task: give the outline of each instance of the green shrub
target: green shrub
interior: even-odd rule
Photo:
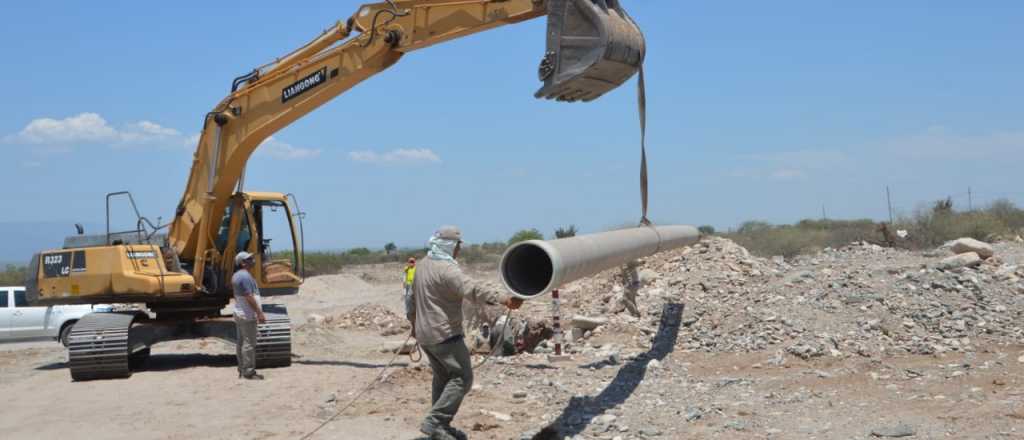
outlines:
[[[371,251],[365,248],[357,248],[344,251],[310,251],[305,253],[304,261],[305,277],[338,273],[345,267],[362,265],[403,262],[407,261],[410,257],[420,259],[425,257],[428,249],[399,249],[390,253],[383,251]],[[506,247],[505,243],[493,243],[471,244],[463,243],[458,257],[459,261],[468,264],[497,264]],[[275,254],[275,258],[290,259],[291,253]]]
[[[1007,199],[1000,199],[993,202],[986,211],[1012,231],[1017,232],[1024,229],[1024,211]]]
[[[851,221],[835,220],[805,220],[793,225],[773,225],[760,221],[745,222],[736,233],[726,235],[756,255],[765,257],[779,255],[789,258],[800,254],[817,252],[827,247],[840,247],[856,241],[877,239],[876,226],[871,220],[855,220]]]
[[[1013,223],[1019,215],[1024,215],[1011,204],[1001,204],[982,210],[970,212],[958,212],[946,210],[946,202],[940,201],[930,210],[917,210],[911,218],[901,219],[897,227],[908,230],[910,234],[908,241],[912,248],[925,248],[938,246],[948,241],[964,237],[969,237],[985,241],[1010,237],[1014,232]]]
[[[555,230],[555,237],[559,239],[563,238],[567,238],[576,236],[577,232],[577,227],[574,225],[570,225],[564,228],[560,227]]]
[[[24,284],[27,273],[25,267],[20,267],[12,265],[7,265],[4,271],[0,273],[0,286],[19,286]]]
[[[749,221],[745,222],[738,228],[737,233],[742,234],[749,234],[761,232],[766,231],[772,229],[772,225],[768,223],[763,221]]]
[[[985,209],[968,212],[955,211],[952,200],[947,198],[920,209],[908,218],[902,218],[893,225],[886,226],[898,247],[917,249],[932,248],[954,239],[968,237],[986,241],[1012,237],[1024,227],[1024,212],[1008,200],[998,200]],[[865,241],[886,245],[886,240],[882,233],[882,224],[867,219],[855,220],[818,220],[806,219],[791,225],[774,225],[761,221],[749,221],[742,224],[736,232],[726,235],[758,256],[782,255],[788,257],[804,253],[815,252],[827,247],[839,248],[852,242]],[[906,240],[895,239],[898,230],[905,230],[910,234]]]
[[[698,230],[701,235],[709,236],[715,234],[715,229],[713,226],[707,225],[703,225],[699,227],[698,226]]]
[[[373,252],[367,248],[363,247],[359,248],[354,248],[347,251],[346,253],[357,257],[365,257],[369,256],[373,254]]]
[[[510,246],[520,242],[531,240],[543,240],[543,234],[539,230],[535,229],[527,229],[521,230],[517,232],[509,239],[508,244]]]

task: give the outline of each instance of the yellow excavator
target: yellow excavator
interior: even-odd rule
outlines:
[[[234,343],[235,323],[221,313],[232,297],[230,283],[235,253],[245,251],[255,255],[254,275],[264,296],[295,294],[303,280],[302,214],[294,196],[277,193],[244,191],[245,167],[252,153],[271,135],[368,78],[392,66],[409,52],[501,26],[547,16],[547,48],[538,70],[542,86],[535,97],[571,102],[593,100],[623,84],[640,69],[646,50],[641,31],[616,0],[391,0],[361,6],[349,20],[337,23],[305,46],[233,80],[230,94],[206,114],[185,190],[169,225],[159,225],[140,215],[129,192],[107,195],[107,229],[105,234],[68,236],[62,249],[43,251],[32,257],[27,284],[29,299],[38,305],[116,303],[146,304],[144,309],[86,315],[63,335],[69,351],[70,374],[74,380],[128,377],[157,342],[214,336]],[[290,321],[283,306],[265,305],[266,323],[260,325],[257,343],[257,367],[287,366],[291,361]],[[128,231],[110,231],[111,202],[125,196],[135,210],[136,228]]]

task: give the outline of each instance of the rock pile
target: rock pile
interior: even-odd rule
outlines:
[[[1024,267],[1002,262],[1000,249],[1020,257],[1024,252],[1018,244],[1009,243],[993,246],[973,240],[959,240],[951,246],[961,264],[951,263],[941,255],[885,248],[864,242],[787,261],[780,257],[758,258],[728,239],[711,237],[692,247],[657,255],[642,262],[638,303],[643,317],[636,319],[615,306],[622,294],[623,274],[613,271],[571,284],[562,291],[567,310],[563,316],[608,317],[607,325],[593,326],[593,318],[573,318],[588,325],[570,331],[575,339],[586,339],[606,331],[634,331],[641,339],[654,334],[663,302],[678,302],[686,305],[677,346],[685,350],[717,352],[744,352],[781,349],[790,354],[807,359],[822,356],[858,355],[867,357],[898,352],[921,354],[974,350],[980,342],[1004,344],[1024,343]]]
[[[401,334],[407,334],[411,329],[409,322],[384,306],[377,304],[362,304],[348,311],[335,316],[310,315],[308,322],[320,326],[331,326],[346,329],[361,329],[379,332],[383,336],[391,336]]]

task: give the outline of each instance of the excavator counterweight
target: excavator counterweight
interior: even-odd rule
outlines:
[[[571,102],[594,100],[622,84],[638,72],[645,56],[645,40],[638,26],[621,7],[618,0],[548,0],[547,50],[539,69],[539,77],[545,84],[534,96]]]

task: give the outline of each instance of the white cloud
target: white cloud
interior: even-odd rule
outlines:
[[[805,173],[801,170],[788,168],[778,169],[772,171],[769,175],[770,178],[774,180],[794,180],[799,179],[805,177]]]
[[[193,150],[197,147],[201,137],[201,135],[197,133],[187,137],[182,140],[182,146],[187,149]]]
[[[103,144],[118,148],[142,145],[163,145],[179,143],[182,136],[179,131],[147,120],[126,124],[121,129],[110,125],[103,117],[96,113],[87,112],[61,119],[38,118],[31,121],[16,134],[4,137],[4,143],[27,144],[45,151],[68,151],[75,146]]]
[[[6,138],[10,142],[21,142],[31,144],[46,145],[86,142],[90,143],[115,141],[118,136],[117,130],[107,124],[106,120],[96,113],[81,113],[81,114],[63,119],[41,118],[33,120],[17,134]]]
[[[388,152],[382,153],[366,150],[349,152],[350,159],[357,162],[376,163],[408,163],[417,162],[440,163],[441,159],[436,153],[429,149],[425,148],[417,149],[396,149]]]
[[[278,140],[273,137],[269,137],[256,149],[256,154],[265,155],[278,159],[288,160],[307,159],[315,158],[320,156],[321,150],[317,149],[300,148]]]
[[[1020,154],[1024,149],[1024,132],[1003,131],[972,135],[958,134],[944,127],[934,126],[919,133],[882,140],[874,143],[870,146],[887,154],[891,154],[910,159],[970,160],[975,159],[998,159],[1008,154]]]
[[[745,155],[738,158],[748,163],[747,167],[731,170],[728,174],[732,177],[736,177],[788,181],[806,179],[810,173],[829,170],[847,163],[850,158],[844,153],[837,150],[796,150],[792,151],[770,152]]]

